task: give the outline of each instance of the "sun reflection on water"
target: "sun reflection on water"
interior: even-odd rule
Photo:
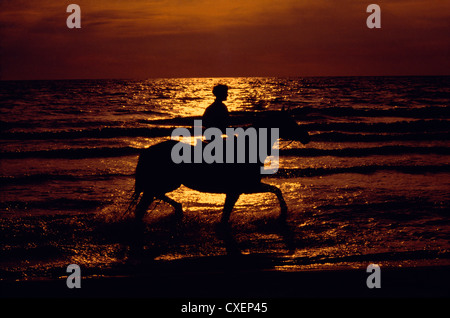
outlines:
[[[212,92],[213,87],[218,84],[225,84],[229,86],[229,92],[228,99],[225,103],[231,112],[235,111],[256,110],[266,108],[271,103],[280,103],[276,96],[280,96],[280,87],[269,85],[271,78],[230,78],[193,78],[179,79],[175,82],[162,79],[142,82],[130,88],[130,94],[134,103],[142,106],[144,112],[149,110],[156,109],[164,111],[165,116],[178,117],[184,117],[201,116],[206,108],[213,102],[215,98]],[[150,118],[158,115],[156,114],[151,114]]]

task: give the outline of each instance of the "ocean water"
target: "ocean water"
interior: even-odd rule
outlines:
[[[0,82],[0,279],[54,278],[64,276],[66,265],[76,263],[92,276],[133,274],[132,265],[165,264],[178,260],[237,253],[262,256],[271,260],[269,268],[275,270],[293,270],[362,267],[370,263],[395,266],[448,265],[450,252],[450,134],[450,77],[322,77],[318,78],[210,78],[127,80],[6,81]],[[167,195],[183,204],[184,216],[181,222],[173,219],[171,206],[155,201],[138,232],[126,211],[134,184],[134,172],[140,150],[167,139],[175,127],[189,127],[213,101],[212,88],[217,82],[231,86],[227,103],[234,126],[245,124],[249,114],[288,109],[293,117],[309,131],[312,141],[307,145],[280,141],[280,172],[265,177],[264,182],[278,186],[286,199],[289,211],[286,224],[278,223],[279,207],[275,196],[269,193],[242,195],[231,214],[231,231],[224,233],[217,230],[225,195],[209,194],[182,187]]]

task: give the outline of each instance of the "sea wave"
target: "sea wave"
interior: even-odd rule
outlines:
[[[388,123],[375,123],[353,122],[339,122],[317,123],[308,123],[301,126],[308,131],[333,131],[356,132],[367,132],[390,133],[404,133],[411,132],[415,133],[420,132],[449,132],[449,121],[445,120],[419,120],[417,121],[400,121]]]
[[[410,107],[400,107],[386,108],[382,109],[373,107],[362,107],[334,106],[323,108],[305,106],[292,109],[291,113],[297,116],[303,116],[311,114],[323,115],[337,117],[365,117],[369,118],[376,117],[391,117],[412,118],[423,119],[427,118],[431,119],[442,118],[450,118],[450,109],[447,107],[438,106]]]
[[[343,167],[325,167],[303,168],[280,168],[275,175],[266,175],[263,177],[276,178],[287,178],[310,177],[314,177],[348,173],[363,174],[372,174],[381,171],[391,171],[409,174],[440,173],[450,173],[450,165],[392,165],[375,164],[369,165]],[[63,173],[59,174],[51,173],[42,173],[14,176],[0,176],[0,183],[2,186],[17,185],[38,184],[55,181],[71,182],[88,181],[92,182],[106,180],[113,180],[119,178],[134,178],[134,171],[131,173],[110,173],[106,172],[93,174],[77,174]]]
[[[279,152],[280,156],[315,157],[327,156],[344,157],[364,157],[376,155],[393,155],[416,154],[429,154],[450,155],[450,148],[441,146],[429,147],[397,146],[382,146],[378,147],[354,148],[330,149],[304,148],[282,149]],[[0,152],[0,158],[7,159],[38,158],[62,158],[71,159],[92,158],[115,157],[120,157],[134,155],[138,155],[144,148],[126,147],[104,147],[82,148],[59,149],[28,151],[10,151]]]
[[[280,149],[280,155],[288,156],[309,157],[331,156],[340,157],[363,157],[377,155],[392,155],[415,154],[429,154],[450,155],[450,148],[438,146],[434,147],[399,146],[384,146],[376,147],[354,148],[330,149],[305,148]]]
[[[90,181],[111,180],[117,178],[123,178],[132,177],[134,174],[126,173],[105,173],[83,174],[77,174],[63,173],[59,174],[55,173],[37,173],[35,174],[31,174],[16,176],[0,176],[0,184],[5,186],[6,185],[15,184],[13,185],[33,184],[37,184],[46,182],[57,181],[65,181],[69,182],[84,181]]]
[[[106,204],[106,202],[102,200],[75,199],[71,198],[56,198],[54,199],[40,200],[26,201],[22,200],[18,201],[6,201],[0,202],[0,209],[7,210],[25,210],[29,209],[62,210],[68,210],[72,209],[76,211],[80,211],[93,210],[102,206]]]
[[[0,158],[7,159],[38,158],[60,158],[73,159],[90,158],[113,157],[119,157],[139,154],[142,149],[138,148],[130,147],[96,147],[92,148],[83,148],[61,149],[44,150],[30,151],[22,151],[0,152]]]
[[[323,141],[331,142],[335,141],[342,142],[375,142],[398,141],[441,141],[450,140],[450,132],[433,132],[401,133],[387,134],[357,133],[352,133],[338,132],[332,131],[334,132],[324,132],[316,133],[311,135],[311,140],[316,142]]]
[[[6,132],[0,133],[0,139],[7,140],[37,140],[60,139],[70,139],[93,138],[106,138],[129,137],[162,137],[171,135],[173,128],[161,128],[155,127],[149,128],[145,127],[133,128],[124,128],[108,127],[106,128],[87,129],[75,130],[71,130],[53,131],[49,130],[45,131],[29,132],[17,131],[19,132]]]
[[[450,165],[378,165],[369,165],[345,167],[336,167],[324,168],[326,167],[309,168],[279,169],[277,173],[277,177],[289,178],[304,177],[313,177],[347,173],[366,174],[372,174],[379,171],[394,171],[409,174],[438,173],[450,173]]]
[[[326,136],[330,140],[336,140],[343,141],[346,137],[349,141],[404,140],[429,140],[433,138],[438,138],[438,140],[448,140],[450,132],[449,120],[420,120],[418,121],[403,121],[387,123],[338,122],[316,123],[303,123],[301,127],[310,132],[321,132],[321,136]],[[186,118],[178,119],[152,121],[148,120],[144,121],[149,124],[158,125],[164,124],[170,127],[110,127],[60,130],[28,131],[6,131],[0,132],[0,140],[58,140],[92,138],[100,139],[105,138],[134,137],[169,137],[175,127],[182,126],[192,130],[193,118]],[[245,121],[234,120],[234,125],[244,124]],[[360,133],[361,139],[356,138],[354,133]],[[374,135],[368,136],[369,133],[376,134],[382,134],[377,137]]]

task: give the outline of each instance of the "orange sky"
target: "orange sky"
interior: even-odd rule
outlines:
[[[448,75],[450,67],[450,1],[428,0],[365,1],[361,0],[164,0],[75,0],[65,1],[43,0],[38,1],[6,0],[0,2],[0,79],[122,78],[246,76],[312,76],[357,75]],[[75,2],[81,6],[81,29],[67,29],[66,24],[66,6]],[[381,29],[367,29],[366,24],[366,8],[372,2],[381,6]]]

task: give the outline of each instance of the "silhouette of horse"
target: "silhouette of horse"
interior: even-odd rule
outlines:
[[[259,158],[256,163],[235,163],[209,163],[174,163],[171,156],[172,149],[178,141],[168,140],[149,147],[143,150],[139,158],[135,175],[135,191],[132,201],[136,204],[135,215],[136,220],[142,220],[150,204],[156,199],[167,202],[175,208],[175,214],[179,216],[183,214],[182,205],[167,196],[166,193],[173,191],[183,185],[189,188],[203,192],[216,193],[225,193],[226,197],[221,222],[223,224],[227,224],[233,207],[241,194],[269,192],[274,193],[279,201],[281,210],[279,218],[285,218],[287,213],[287,206],[281,191],[278,187],[261,182],[261,169],[264,165],[265,158]],[[271,128],[278,128],[280,139],[299,141],[306,145],[309,141],[309,134],[297,124],[287,111],[277,111],[264,116],[255,116],[252,125],[258,133],[260,128],[266,128],[270,135]],[[267,147],[263,153],[270,154],[276,140],[268,136],[266,144],[258,142],[256,147]],[[192,155],[195,148],[206,144],[198,142],[196,146],[192,146]]]

